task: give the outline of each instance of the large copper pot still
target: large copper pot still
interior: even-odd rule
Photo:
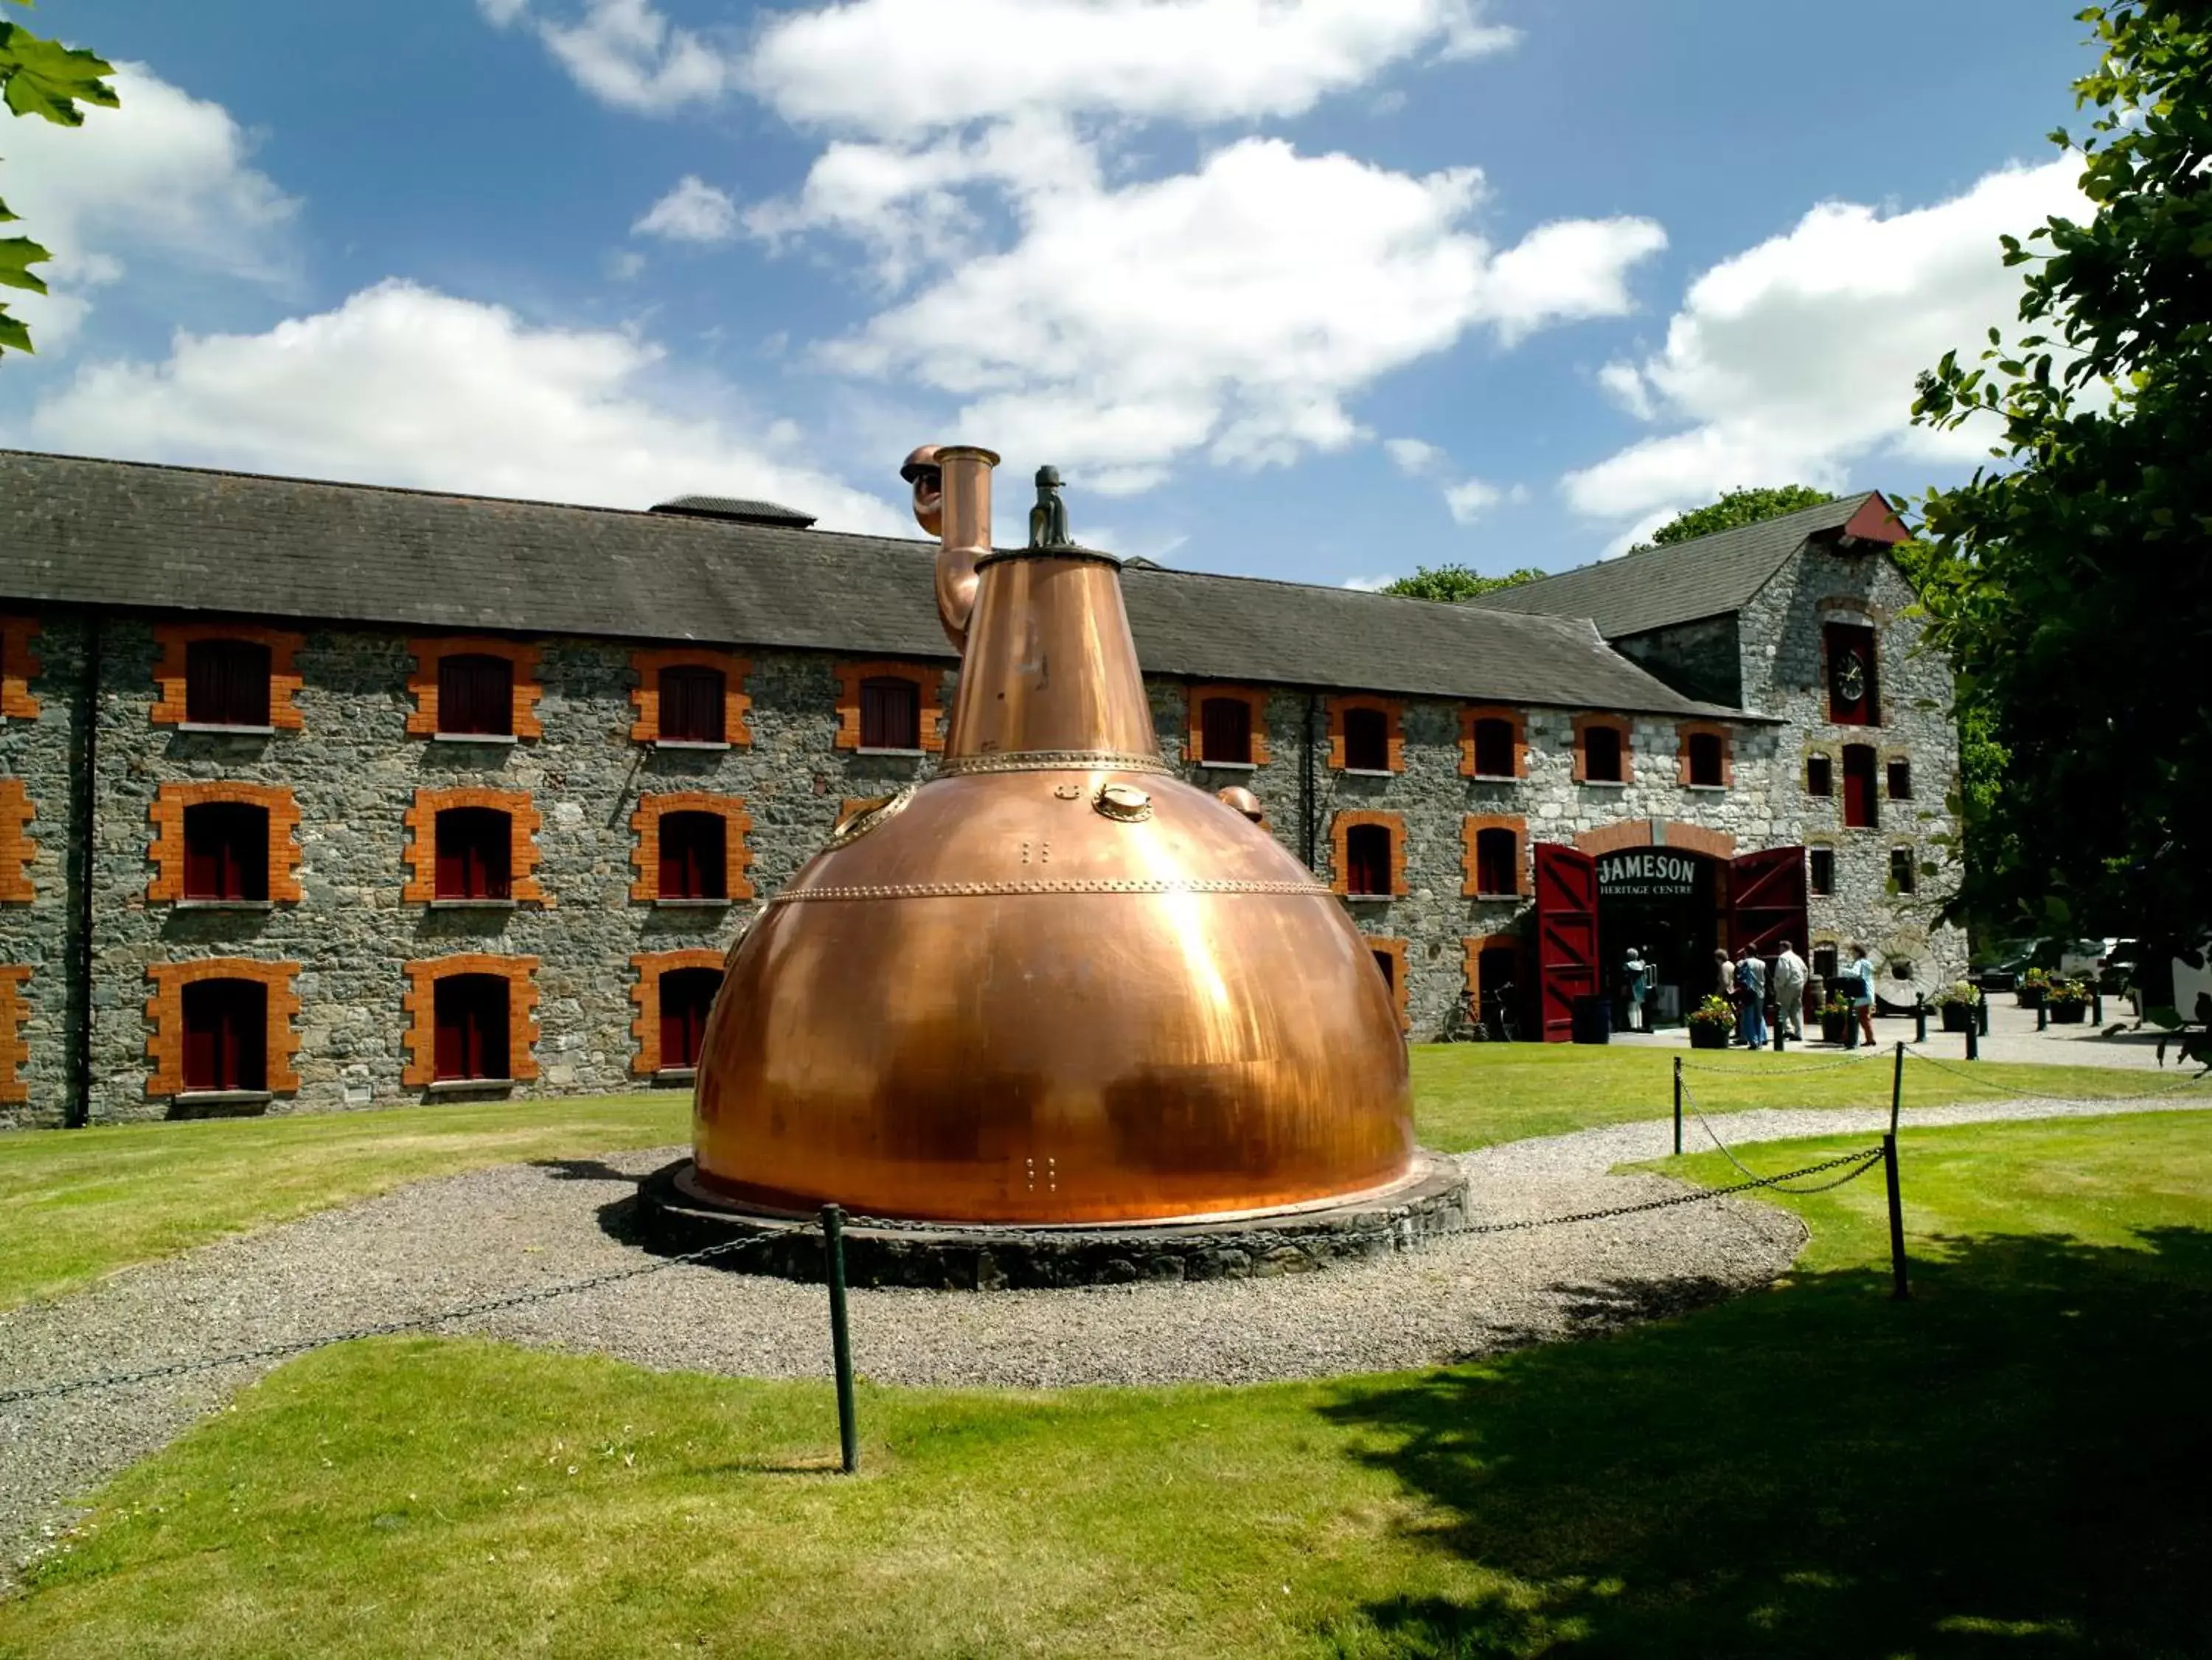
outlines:
[[[1273,1209],[1365,1193],[1406,1174],[1413,1152],[1406,1055],[1389,990],[1339,902],[1260,826],[1249,795],[1235,805],[1178,780],[1162,759],[1122,602],[1118,560],[1068,541],[1054,472],[1042,470],[1030,548],[989,547],[991,451],[957,445],[917,451],[906,467],[922,525],[942,536],[935,585],[944,627],[963,655],[956,702],[937,775],[879,803],[857,804],[734,949],[706,1033],[694,1105],[696,1179],[744,1204],[795,1212],[834,1201],[862,1214],[953,1221],[1044,1224],[1156,1221]]]

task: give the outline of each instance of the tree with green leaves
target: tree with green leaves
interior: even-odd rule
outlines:
[[[2017,338],[1995,329],[1974,367],[1950,353],[1919,380],[1914,421],[1945,431],[1974,420],[2002,429],[1995,457],[1966,485],[1928,494],[1916,571],[1930,639],[1955,665],[1963,730],[1999,748],[2006,761],[1990,798],[1963,801],[1969,855],[1960,901],[1967,915],[2055,932],[2128,935],[2177,945],[2212,920],[2212,16],[2199,0],[2132,0],[2078,13],[2103,50],[2097,69],[2075,83],[2078,107],[2094,109],[2087,137],[2051,136],[2082,159],[2081,190],[2095,209],[2087,222],[2054,216],[2025,239],[2002,238],[2004,262],[2026,270]]]
[[[0,18],[0,100],[15,116],[36,116],[66,127],[82,126],[85,115],[79,104],[110,108],[118,106],[118,96],[105,77],[113,73],[112,66],[90,51],[67,47],[31,33],[21,25]],[[50,251],[27,236],[0,237],[0,285],[37,294],[47,293],[47,284],[29,268],[51,258]],[[9,349],[27,352],[33,350],[28,328],[0,302],[0,355]],[[18,220],[0,199],[0,225]],[[32,0],[11,0],[12,3],[27,7]]]
[[[1434,567],[1419,565],[1413,576],[1397,579],[1382,586],[1381,592],[1455,603],[1501,589],[1539,579],[1547,573],[1540,570],[1522,567],[1503,576],[1485,576],[1462,564],[1449,564]]]
[[[1671,545],[1720,531],[1757,523],[1835,500],[1832,495],[1800,484],[1773,487],[1749,487],[1727,491],[1711,504],[1680,514],[1655,531],[1650,541],[1631,546],[1629,553],[1647,552],[1658,546]]]

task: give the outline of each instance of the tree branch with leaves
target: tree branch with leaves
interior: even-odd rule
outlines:
[[[114,72],[111,65],[93,53],[34,35],[21,25],[0,18],[0,100],[16,117],[36,116],[64,127],[82,126],[85,118],[81,104],[112,109],[119,106],[118,95],[105,78]],[[29,268],[52,259],[50,251],[27,235],[0,238],[0,285],[40,294],[49,292],[46,282]],[[29,353],[33,349],[28,328],[0,302],[0,355],[9,349]],[[20,221],[0,198],[0,225]],[[32,0],[9,0],[9,3],[28,8]]]

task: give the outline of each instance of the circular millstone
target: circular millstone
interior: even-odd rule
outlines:
[[[1215,1220],[1064,1227],[915,1223],[876,1226],[849,1221],[843,1233],[847,1280],[854,1286],[962,1290],[1073,1287],[1139,1281],[1262,1277],[1315,1270],[1337,1261],[1388,1254],[1466,1227],[1468,1179],[1454,1161],[1423,1152],[1399,1183],[1336,1205]],[[750,1209],[714,1195],[693,1180],[691,1160],[665,1166],[641,1181],[638,1217],[641,1240],[650,1250],[676,1255],[738,1240],[753,1242],[713,1261],[737,1270],[812,1282],[824,1279],[823,1239],[818,1219]]]

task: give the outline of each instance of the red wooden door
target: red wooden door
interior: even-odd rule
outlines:
[[[1780,942],[1786,940],[1802,952],[1808,942],[1806,859],[1804,849],[1794,846],[1766,850],[1739,857],[1730,863],[1729,933],[1732,954],[1747,947],[1765,959],[1778,955]]]
[[[1534,903],[1537,934],[1538,1020],[1543,1042],[1563,1042],[1571,1039],[1574,1000],[1599,992],[1599,949],[1595,862],[1591,857],[1564,844],[1539,844],[1534,848]]]

